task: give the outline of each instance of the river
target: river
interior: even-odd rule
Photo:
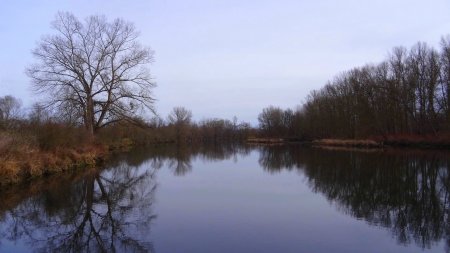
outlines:
[[[294,145],[254,146],[230,144],[224,145],[161,146],[137,149],[125,154],[116,155],[101,168],[91,168],[51,176],[0,190],[0,252],[245,252],[450,252],[450,154],[442,151],[394,150],[350,150],[311,148]]]

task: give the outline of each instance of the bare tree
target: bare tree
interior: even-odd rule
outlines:
[[[180,124],[186,125],[190,124],[192,116],[192,112],[187,109],[183,107],[174,107],[171,113],[169,114],[168,119],[169,123],[176,125],[182,125]]]
[[[446,120],[447,120],[447,127],[449,127],[450,123],[450,35],[441,38],[441,76],[442,88],[443,100],[442,98],[443,103],[442,107],[444,108]]]
[[[0,126],[2,125],[6,127],[9,127],[11,123],[11,120],[19,118],[21,113],[20,109],[22,104],[20,100],[12,96],[8,95],[7,96],[1,97],[0,98]]]
[[[141,109],[147,109],[153,112],[153,106],[154,99],[150,91],[155,85],[150,77],[148,65],[153,61],[153,51],[141,45],[137,40],[139,35],[133,24],[120,19],[109,22],[102,16],[93,16],[86,18],[84,22],[80,22],[72,13],[58,13],[52,27],[57,33],[42,38],[32,53],[39,63],[30,66],[26,71],[28,75],[32,80],[35,90],[46,95],[48,99],[48,104],[60,107],[67,111],[69,107],[72,115],[77,115],[88,131],[92,135],[106,125],[123,120],[132,120]]]
[[[35,124],[39,124],[44,122],[48,122],[51,118],[51,112],[46,109],[45,106],[42,105],[38,103],[34,103],[31,108],[31,110],[28,116],[28,118],[31,122]]]
[[[258,115],[258,119],[260,127],[264,132],[270,136],[275,136],[280,137],[278,136],[282,135],[284,124],[283,126],[283,121],[284,111],[280,108],[272,106],[263,109],[263,111]]]
[[[171,112],[168,116],[168,122],[175,127],[175,132],[177,141],[180,142],[185,141],[187,138],[188,129],[191,123],[192,116],[192,112],[189,110],[183,107],[174,107]]]

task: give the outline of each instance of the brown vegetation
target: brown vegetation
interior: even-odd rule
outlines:
[[[409,146],[424,148],[450,148],[450,133],[445,133],[431,134],[419,135],[405,134],[389,135],[378,138],[386,145],[392,146],[396,146],[411,147]]]
[[[384,144],[375,141],[373,140],[363,140],[343,139],[321,139],[319,140],[315,140],[311,143],[316,146],[332,146],[353,147],[359,147],[372,148],[376,147],[376,148],[384,146],[382,145]]]
[[[175,108],[173,112],[187,112],[178,118],[170,117],[176,114],[170,114],[167,122],[160,118],[154,118],[149,121],[137,118],[132,123],[125,121],[118,122],[109,125],[92,137],[82,124],[73,123],[67,120],[57,111],[50,111],[36,105],[27,118],[19,114],[13,118],[9,117],[0,117],[0,185],[15,183],[40,176],[47,175],[76,168],[92,166],[103,159],[110,153],[117,150],[126,150],[133,146],[139,146],[160,143],[174,143],[227,142],[244,140],[253,132],[248,123],[219,119],[209,119],[196,123],[191,120],[190,111],[180,107]],[[0,102],[0,111],[9,112],[2,107]],[[20,110],[20,106],[14,110]]]
[[[2,145],[0,148],[0,185],[15,183],[28,179],[44,175],[47,175],[76,168],[93,166],[107,154],[105,145],[91,143],[91,144],[86,143],[78,147],[58,145],[54,146],[44,145],[44,149],[37,140],[36,136],[22,136],[15,133],[2,132],[0,135],[0,141]],[[50,145],[61,140],[48,138]]]
[[[279,138],[248,138],[247,141],[249,143],[255,143],[270,144],[286,143],[285,139]]]

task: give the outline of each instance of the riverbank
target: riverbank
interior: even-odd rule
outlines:
[[[315,140],[310,143],[314,146],[328,146],[335,147],[333,146],[342,147],[351,147],[370,148],[379,148],[383,147],[383,143],[372,140],[366,139],[362,140],[340,139],[321,139],[319,140]]]
[[[304,144],[308,145],[312,143],[309,141],[305,141],[301,139],[297,138],[265,138],[261,137],[263,138],[248,138],[246,141],[247,143],[252,144],[282,144],[291,143]]]
[[[80,140],[76,141],[74,135],[66,134],[64,141],[55,142],[52,138],[46,138],[43,145],[36,140],[36,136],[11,132],[0,132],[0,187],[24,182],[35,178],[72,170],[98,166],[113,153],[128,150],[135,145],[133,141],[127,138],[118,138],[114,142],[95,139],[89,140],[83,139],[83,136],[79,136]]]
[[[75,142],[76,138],[70,138],[69,135],[65,135],[65,141],[60,143],[50,145],[52,138],[45,138],[43,142],[45,146],[34,141],[29,136],[0,132],[0,186],[15,184],[27,181],[35,178],[77,169],[97,166],[107,159],[112,153],[124,151],[134,146],[142,145],[141,143],[127,138],[96,139],[91,141],[81,141]],[[303,141],[299,139],[291,138],[248,138],[247,144],[268,145],[281,145],[292,143],[308,146],[325,147],[331,148],[342,147],[368,149],[376,149],[390,147],[403,147],[423,149],[450,149],[450,137],[441,135],[439,136],[387,136],[361,140],[337,139],[323,139],[311,141]],[[154,143],[169,142],[163,139],[159,140],[153,139]]]
[[[247,140],[247,143],[254,144],[274,145],[275,144],[280,145],[288,143],[296,143],[309,146],[324,147],[344,147],[367,148],[403,147],[409,148],[430,149],[450,149],[450,134],[437,134],[433,135],[400,135],[378,136],[365,139],[319,139],[310,141],[306,141],[293,138],[252,138]]]
[[[248,140],[247,138],[247,143],[262,144],[282,144],[286,142],[286,140],[282,138],[249,138]]]
[[[290,143],[303,144],[309,146],[326,146],[331,147],[335,146],[346,147],[360,147],[367,148],[382,147],[384,144],[371,140],[361,140],[339,139],[322,139],[310,141],[302,141],[298,139],[290,138],[251,138],[247,140],[247,143],[254,144],[263,144],[267,145],[278,144],[285,144]]]
[[[79,148],[62,148],[57,150],[45,151],[34,149],[30,149],[25,146],[20,147],[14,152],[9,152],[0,156],[0,186],[15,184],[38,177],[75,169],[95,166],[102,162],[110,153],[109,149],[107,146],[99,144],[93,144],[88,146],[84,146]]]
[[[450,149],[450,133],[439,133],[441,134],[418,135],[389,135],[382,138],[374,138],[383,142],[383,145],[397,147],[407,147],[429,149]]]

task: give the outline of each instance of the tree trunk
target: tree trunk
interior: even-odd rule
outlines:
[[[87,100],[86,109],[86,116],[84,122],[88,135],[88,136],[91,140],[94,136],[94,108],[92,98],[88,98]]]

